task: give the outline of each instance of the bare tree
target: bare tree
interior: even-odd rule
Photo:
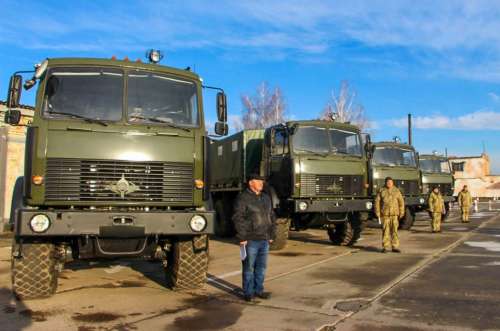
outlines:
[[[271,90],[266,82],[263,82],[257,87],[256,94],[252,96],[246,95],[242,95],[241,99],[243,107],[241,124],[242,128],[234,127],[237,129],[256,129],[265,128],[286,121],[286,107],[281,89],[278,86]]]
[[[361,130],[369,128],[369,122],[365,114],[365,111],[363,105],[357,102],[357,96],[356,91],[351,88],[348,81],[344,80],[340,85],[339,93],[337,95],[333,89],[332,91],[331,98],[321,114],[320,119],[324,120],[333,121],[333,120],[344,123],[349,122],[359,126]]]

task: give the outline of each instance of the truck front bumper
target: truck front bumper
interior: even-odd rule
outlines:
[[[212,234],[214,230],[213,218],[215,213],[204,211],[175,211],[153,212],[135,212],[101,211],[63,210],[43,211],[31,209],[19,209],[14,226],[15,236],[76,236],[87,235],[103,237],[142,237],[152,235],[189,235]],[[38,214],[44,214],[50,221],[50,225],[46,231],[40,233],[33,230],[29,222]],[[206,226],[200,231],[194,231],[191,225],[191,220],[197,214],[206,220]]]
[[[358,212],[370,212],[373,206],[373,202],[371,199],[333,200],[322,200],[300,199],[296,199],[294,202],[294,212],[299,213],[335,213]]]
[[[416,196],[418,197],[405,197],[404,199],[406,207],[407,206],[421,206],[426,204],[426,199],[422,196],[420,197]]]

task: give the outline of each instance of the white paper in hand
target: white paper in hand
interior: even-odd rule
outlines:
[[[242,261],[246,259],[247,255],[246,249],[246,245],[240,245],[240,257]]]

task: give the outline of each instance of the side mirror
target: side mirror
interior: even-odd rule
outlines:
[[[214,130],[217,135],[224,136],[228,134],[228,127],[227,123],[223,122],[216,122],[215,126],[215,130]]]
[[[5,116],[4,120],[6,124],[7,123],[11,125],[18,125],[21,119],[21,112],[18,110],[14,109],[10,109],[5,112]]]
[[[227,104],[226,95],[222,92],[218,92],[217,95],[217,100],[216,105],[218,121],[223,123],[227,122]]]
[[[22,83],[22,76],[20,75],[13,75],[10,79],[7,100],[7,108],[12,109],[10,108],[15,108],[19,107],[21,95]]]

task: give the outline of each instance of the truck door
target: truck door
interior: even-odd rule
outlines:
[[[291,174],[292,174],[291,167],[291,163],[289,149],[289,135],[287,129],[284,127],[279,127],[271,129],[271,142],[269,163],[269,181],[276,191],[279,197],[288,197],[291,193],[291,185],[292,181]]]

